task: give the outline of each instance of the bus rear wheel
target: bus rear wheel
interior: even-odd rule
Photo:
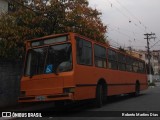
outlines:
[[[98,108],[102,107],[103,103],[104,96],[103,93],[103,86],[100,84],[98,84],[96,90],[96,95],[95,102],[95,106]]]
[[[136,83],[135,90],[135,96],[139,96],[140,92],[140,84],[138,83]]]
[[[130,95],[135,97],[139,96],[140,92],[140,84],[137,82],[135,85],[135,92],[131,93],[130,94]]]

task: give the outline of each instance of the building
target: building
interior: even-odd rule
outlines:
[[[132,50],[127,50],[127,53],[137,58],[143,59],[142,58],[142,53],[141,53],[138,51],[132,51],[134,50],[130,51]]]
[[[160,72],[160,50],[158,51],[152,51],[151,54],[151,60],[150,61],[154,71],[154,74],[159,74]],[[140,51],[141,55],[142,53],[142,58],[141,59],[145,60],[147,64],[148,62],[148,53],[145,51]]]
[[[155,50],[157,51],[151,51],[151,57],[150,62],[153,69],[154,75],[153,76],[153,80],[160,80],[160,50]],[[148,65],[148,53],[145,51],[139,51],[139,52],[141,55],[141,59],[144,60]]]
[[[0,0],[0,14],[8,11],[8,4],[7,0]]]
[[[153,80],[160,80],[160,50],[155,50],[157,51],[152,51],[151,54],[151,60],[150,60],[152,68],[153,68],[154,75],[153,76]],[[147,65],[148,63],[148,55],[147,51],[141,51],[143,50],[135,51],[134,49],[134,51],[130,49],[126,51],[128,52],[127,53],[133,56],[141,59],[145,61],[146,63]]]

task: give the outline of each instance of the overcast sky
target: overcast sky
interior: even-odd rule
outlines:
[[[145,39],[143,38],[146,37],[142,34],[154,32],[155,34],[156,32],[157,39],[153,40],[150,40],[150,44],[151,46],[159,40],[160,40],[160,0],[89,0],[90,6],[97,9],[102,12],[102,20],[104,24],[108,26],[108,32],[107,34],[109,42],[114,46],[120,46],[125,47],[132,46],[132,48],[138,49],[142,49],[144,50],[147,43]],[[159,49],[160,47],[160,42],[153,47],[152,46],[152,50]]]

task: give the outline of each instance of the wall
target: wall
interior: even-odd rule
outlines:
[[[17,104],[17,99],[19,94],[20,86],[20,79],[22,72],[22,62],[18,61],[20,62],[7,61],[3,60],[0,59],[0,107],[3,107],[15,105]]]

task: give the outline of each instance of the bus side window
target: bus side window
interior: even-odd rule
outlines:
[[[132,60],[133,62],[132,58],[131,58],[127,56],[126,57],[126,69],[128,72],[132,72],[133,71]]]
[[[144,73],[144,68],[145,70],[144,66],[144,63],[140,61],[139,62],[139,71],[140,73]]]
[[[77,63],[83,65],[90,65],[91,67],[92,63],[92,46],[91,42],[87,41],[77,37],[76,40],[76,50],[77,54],[76,52],[77,56]]]
[[[94,51],[95,65],[97,67],[106,68],[106,48],[103,47],[95,44],[94,47]]]
[[[118,69],[117,58],[117,53],[115,51],[108,49],[108,68],[116,70]]]
[[[126,70],[126,59],[125,55],[124,55],[120,53],[118,55],[118,69],[124,71]]]
[[[133,72],[138,72],[138,61],[135,59],[133,59]]]

